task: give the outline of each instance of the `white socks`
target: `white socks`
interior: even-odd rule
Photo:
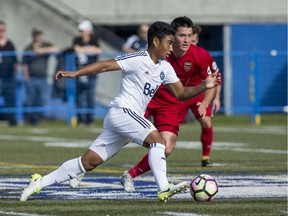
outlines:
[[[151,143],[149,150],[148,159],[149,165],[156,181],[158,186],[158,189],[161,191],[165,189],[169,183],[168,182],[166,174],[167,172],[166,162],[165,151],[165,146],[161,144],[157,143],[153,143],[152,145]]]
[[[41,189],[55,183],[59,183],[75,178],[78,174],[86,172],[83,166],[81,161],[81,157],[73,159],[72,159],[63,163],[58,169],[54,171],[47,175],[43,176],[40,182],[40,187]]]

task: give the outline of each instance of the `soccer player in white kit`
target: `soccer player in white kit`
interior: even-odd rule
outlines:
[[[104,120],[103,131],[91,145],[83,156],[66,161],[57,169],[49,174],[42,177],[39,173],[32,175],[29,185],[24,190],[19,201],[26,201],[32,194],[41,192],[40,190],[55,183],[60,183],[74,178],[78,175],[92,170],[115,155],[129,140],[145,147],[149,148],[149,164],[157,184],[158,188],[157,196],[160,201],[167,201],[171,196],[185,190],[189,187],[189,182],[182,182],[178,184],[169,184],[166,173],[165,141],[151,122],[143,117],[147,105],[161,84],[165,84],[176,97],[183,100],[193,97],[209,88],[214,88],[217,84],[217,80],[215,76],[210,76],[201,84],[197,86],[184,88],[171,65],[165,60],[172,51],[172,45],[174,41],[174,30],[169,24],[158,21],[151,25],[148,32],[148,47],[147,51],[143,51],[125,54],[110,60],[97,62],[73,72],[69,71],[59,71],[56,75],[56,80],[63,78],[74,78],[79,76],[88,75],[104,72],[122,70],[122,76],[120,93],[110,104],[110,109]]]

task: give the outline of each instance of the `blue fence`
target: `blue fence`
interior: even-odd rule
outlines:
[[[95,107],[78,107],[79,102],[78,95],[81,87],[78,80],[74,79],[63,79],[58,82],[53,80],[56,70],[76,70],[76,59],[74,53],[61,53],[53,54],[55,62],[54,71],[41,79],[36,78],[27,80],[27,74],[25,74],[25,62],[20,61],[17,63],[10,62],[8,57],[17,56],[18,59],[24,60],[26,56],[35,57],[33,52],[28,52],[1,52],[0,57],[0,120],[8,120],[14,117],[17,124],[25,122],[32,116],[36,114],[36,118],[61,119],[66,119],[68,125],[75,125],[80,114],[92,114],[94,119],[100,119],[104,117],[108,109],[107,106],[102,104],[97,101],[93,101]],[[254,123],[257,116],[262,113],[279,112],[283,112],[287,106],[287,51],[282,51],[273,50],[268,52],[236,52],[228,54],[221,52],[211,52],[214,57],[223,75],[223,85],[221,95],[221,112],[225,111],[225,106],[227,98],[224,94],[226,86],[224,82],[231,82],[232,86],[229,99],[232,105],[231,110],[231,114],[251,114],[251,123]],[[231,80],[226,80],[224,68],[224,59],[225,55],[229,55],[231,62]],[[27,102],[33,97],[39,96],[44,87],[45,88],[44,95],[45,99],[40,104],[41,97],[33,104]],[[13,63],[13,71],[9,71],[14,75],[7,77],[7,71],[2,73],[7,67],[3,64],[8,64]],[[106,53],[101,57],[114,57],[120,53]],[[37,89],[37,81],[41,88]],[[47,68],[42,68],[46,73]],[[45,57],[48,62],[49,56]],[[94,91],[95,95],[98,92]]]

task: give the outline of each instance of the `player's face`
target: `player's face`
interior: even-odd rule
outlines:
[[[198,34],[193,34],[191,43],[194,45],[197,45],[199,41],[199,39]]]
[[[188,50],[190,45],[192,41],[193,31],[192,27],[188,28],[189,27],[178,27],[178,28],[175,34],[175,41],[173,45],[173,47],[174,51],[179,53],[180,52],[184,53]]]
[[[174,42],[174,37],[173,35],[170,35],[166,36],[158,41],[156,48],[157,46],[157,55],[158,59],[165,59],[170,55],[173,50],[173,46],[172,46]]]

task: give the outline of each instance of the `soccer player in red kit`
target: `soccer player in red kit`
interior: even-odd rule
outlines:
[[[182,105],[180,107],[180,112],[181,114],[180,119],[180,123],[184,122],[190,108],[195,117],[199,122],[202,128],[201,136],[200,138],[202,145],[202,166],[207,167],[212,166],[212,162],[210,158],[210,153],[212,145],[213,137],[212,116],[214,110],[215,114],[219,110],[220,106],[220,95],[222,82],[219,82],[216,88],[215,97],[211,106],[210,101],[205,100],[203,93],[191,99],[183,101]],[[217,65],[213,58],[207,50],[201,49],[202,54],[206,59],[211,69],[212,73],[217,73],[218,78],[222,76]],[[199,35],[201,31],[201,27],[194,24],[193,27],[193,31],[192,44],[197,45],[199,41]],[[194,74],[196,75],[192,75],[187,84],[187,86],[194,86],[202,82],[198,74]],[[206,114],[205,118],[201,118],[201,116],[198,111],[197,103],[202,101],[206,107]]]
[[[167,59],[177,73],[177,75],[184,86],[192,85],[196,85],[202,82],[208,75],[212,73],[203,48],[198,47],[192,44],[193,30],[193,22],[187,17],[178,17],[173,20],[171,24],[174,28],[176,32],[175,35],[175,40],[173,46],[173,52]],[[177,140],[181,116],[185,116],[181,112],[182,103],[169,93],[165,86],[160,86],[160,87],[149,104],[146,111],[145,117],[153,116],[154,124],[166,142],[166,151],[165,149],[166,158],[171,153],[175,146]],[[148,159],[148,153],[143,158],[137,165],[133,167],[121,177],[121,183],[123,186],[125,191],[130,192],[135,191],[133,179],[137,176],[142,174],[150,170]],[[197,108],[195,108],[200,119],[205,119],[206,111],[215,94],[215,89],[210,89],[205,91],[205,92],[201,98],[196,104]]]

